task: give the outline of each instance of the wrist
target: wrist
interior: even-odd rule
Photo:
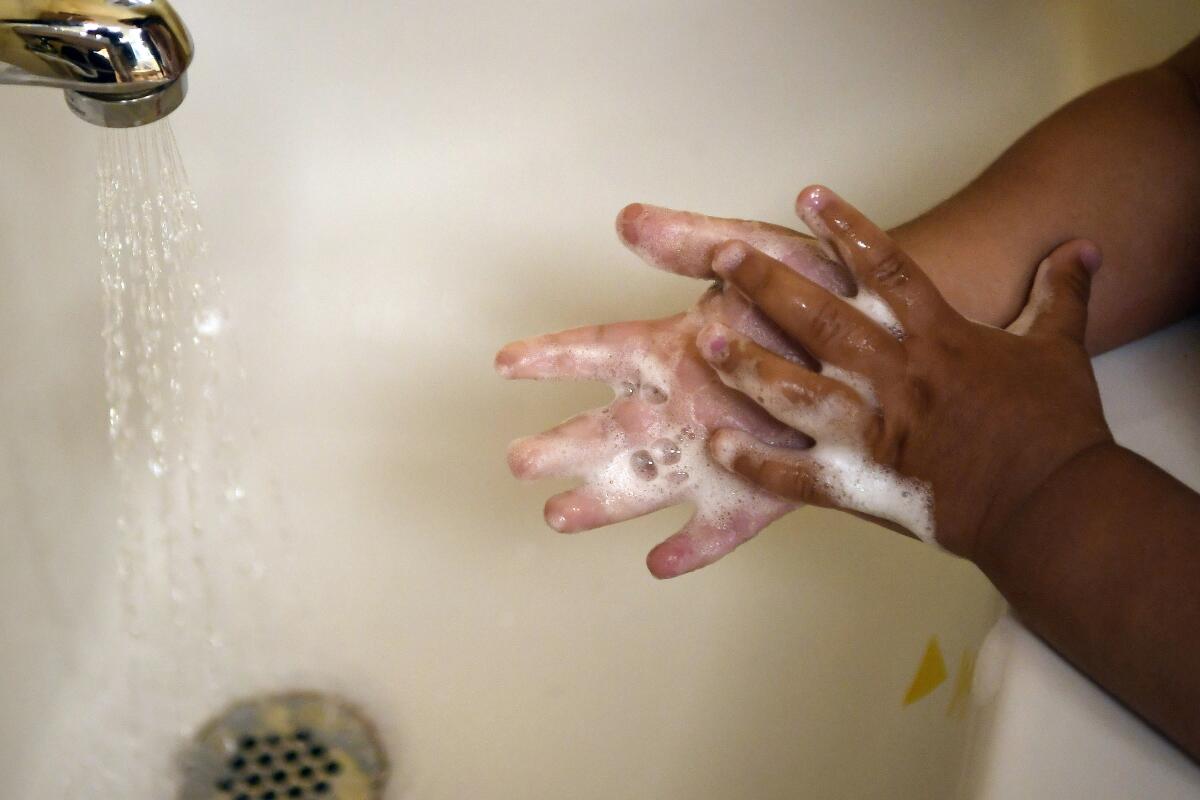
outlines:
[[[1027,570],[1028,559],[1035,558],[1056,540],[1060,541],[1086,526],[1087,511],[1094,507],[1101,493],[1118,488],[1122,474],[1129,470],[1131,460],[1140,461],[1137,456],[1110,438],[1083,449],[1055,468],[1012,512],[1006,521],[994,527],[976,541],[970,558],[1002,591],[1012,573]]]

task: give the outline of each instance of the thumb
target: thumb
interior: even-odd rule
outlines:
[[[1044,259],[1039,266],[1028,301],[1018,318],[1008,327],[1009,331],[1023,335],[1062,336],[1082,343],[1087,322],[1087,308],[1092,279],[1101,265],[1101,255],[1097,246],[1087,239],[1074,239],[1059,246]]]

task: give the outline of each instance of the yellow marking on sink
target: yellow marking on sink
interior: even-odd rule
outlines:
[[[975,668],[975,653],[970,650],[965,650],[962,655],[951,698],[947,708],[947,715],[960,720],[966,716],[969,706],[969,700],[972,687]]]
[[[903,700],[903,705],[907,706],[927,696],[945,681],[947,677],[946,665],[936,636],[931,636],[910,686]]]

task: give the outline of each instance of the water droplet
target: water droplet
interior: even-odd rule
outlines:
[[[220,334],[224,326],[224,321],[223,317],[219,311],[214,309],[207,309],[199,314],[196,319],[195,324],[197,333],[205,337],[214,337]]]
[[[645,480],[652,480],[657,477],[658,471],[653,458],[648,450],[640,450],[633,453],[631,457],[631,466],[635,474]]]
[[[673,465],[679,462],[681,458],[681,450],[678,444],[673,440],[664,438],[658,440],[651,445],[651,450],[654,460],[658,463],[669,465]]]
[[[618,395],[621,397],[632,397],[636,391],[637,387],[634,383],[627,381],[622,381],[618,390]]]
[[[668,477],[669,481],[673,484],[678,485],[685,483],[688,479],[689,475],[687,471],[680,469],[678,469],[671,472]]]

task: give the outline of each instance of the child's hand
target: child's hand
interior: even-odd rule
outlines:
[[[716,561],[796,506],[715,465],[707,450],[710,432],[719,428],[738,430],[784,450],[809,447],[808,437],[777,421],[750,400],[721,383],[696,348],[697,333],[708,323],[718,322],[790,361],[816,366],[811,357],[794,347],[733,288],[710,290],[691,311],[661,320],[589,327],[509,344],[496,357],[497,370],[506,378],[598,380],[611,385],[617,397],[607,408],[591,410],[542,434],[518,440],[509,447],[509,465],[520,478],[578,477],[583,486],[551,498],[543,511],[549,526],[570,533],[611,524],[684,502],[692,502],[697,512],[684,528],[652,550],[646,562],[657,577],[673,577]],[[804,275],[834,291],[847,292],[854,285],[843,267],[822,255],[812,240],[788,229],[757,222],[713,218],[691,213],[638,205],[625,208],[617,219],[618,233],[627,246],[651,265],[691,277],[714,277],[710,268],[712,248],[735,236],[755,243]]]
[[[549,499],[544,512],[548,525],[561,532],[577,532],[615,523],[683,502],[693,502],[697,512],[681,531],[656,547],[646,560],[653,575],[670,578],[717,560],[795,506],[712,463],[706,447],[711,429],[732,428],[782,448],[807,447],[808,439],[776,421],[741,394],[724,386],[696,351],[696,335],[706,323],[718,320],[781,352],[790,352],[778,333],[762,325],[753,309],[735,292],[709,291],[690,312],[660,320],[596,326],[539,337],[507,345],[496,357],[497,370],[506,378],[596,380],[610,384],[617,396],[608,407],[588,411],[544,433],[514,441],[507,456],[513,473],[519,478],[577,477],[584,485]]]
[[[711,267],[822,364],[816,373],[774,354],[719,324],[708,324],[699,335],[698,346],[726,384],[753,398],[777,419],[812,436],[816,446],[803,452],[778,448],[742,430],[718,431],[709,444],[720,463],[782,497],[848,510],[889,521],[926,540],[933,538],[959,556],[973,557],[983,540],[1002,528],[1036,488],[1062,464],[1095,445],[1111,441],[1083,341],[1090,278],[1099,265],[1099,253],[1092,244],[1077,239],[1061,246],[1041,264],[1026,309],[1006,331],[974,323],[954,312],[921,270],[880,230],[828,189],[817,187],[800,194],[799,211],[828,254],[850,269],[859,289],[853,302],[834,294],[746,243],[733,240],[716,248]]]

